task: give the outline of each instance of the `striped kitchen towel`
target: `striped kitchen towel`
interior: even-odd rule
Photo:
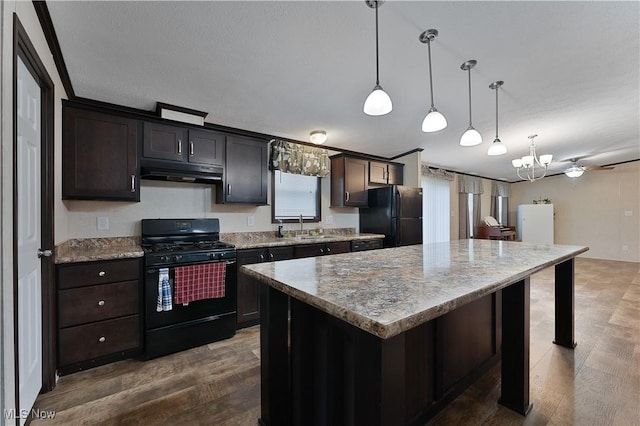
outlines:
[[[175,268],[174,295],[176,304],[205,299],[220,298],[225,297],[225,288],[226,266],[225,262],[210,263],[178,267]]]
[[[159,271],[158,288],[157,307],[157,311],[159,312],[172,310],[172,298],[171,283],[169,277],[169,268],[160,268]]]

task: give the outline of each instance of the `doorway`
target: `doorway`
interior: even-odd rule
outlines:
[[[16,414],[30,410],[39,392],[53,389],[55,382],[55,351],[54,268],[52,252],[54,244],[54,183],[53,168],[54,146],[53,122],[54,118],[54,85],[18,17],[14,14],[13,105],[13,265],[13,292],[15,364],[15,384]],[[27,419],[21,419],[21,425]]]

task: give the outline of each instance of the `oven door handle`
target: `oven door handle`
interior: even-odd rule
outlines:
[[[152,274],[158,272],[160,268],[149,268],[145,271],[147,271],[147,273]],[[226,265],[236,264],[236,260],[230,260],[228,261],[223,261],[227,264]],[[181,265],[175,265],[167,267],[170,269],[170,270],[180,266]],[[213,262],[205,262],[208,263],[217,263],[220,261],[215,261]]]

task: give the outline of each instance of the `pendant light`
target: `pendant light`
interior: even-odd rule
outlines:
[[[468,71],[469,100],[469,126],[462,136],[459,142],[461,146],[474,146],[482,143],[482,137],[480,133],[472,126],[472,114],[471,91],[471,69],[473,69],[478,62],[475,60],[468,60],[463,63],[460,68],[464,71]]]
[[[496,91],[496,137],[491,145],[488,150],[488,155],[492,156],[506,154],[507,150],[506,146],[501,142],[498,136],[498,89],[503,85],[504,81],[495,81],[489,85],[489,88]]]
[[[365,114],[375,116],[384,115],[392,111],[392,102],[390,97],[382,88],[379,83],[379,70],[378,37],[378,8],[382,5],[383,1],[381,0],[368,0],[364,2],[371,8],[375,8],[376,38],[376,83],[372,91],[366,99],[365,101],[363,110]]]
[[[426,43],[428,47],[429,77],[431,100],[431,106],[422,124],[422,132],[433,132],[441,130],[447,127],[447,122],[445,117],[434,107],[432,78],[431,55],[430,43],[438,36],[438,31],[435,29],[428,29],[420,34],[419,39],[422,43]]]

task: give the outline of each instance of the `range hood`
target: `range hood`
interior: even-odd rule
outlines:
[[[147,179],[182,182],[206,183],[211,184],[221,183],[223,176],[223,168],[221,167],[189,164],[173,163],[162,161],[145,161],[144,158],[141,162],[141,178]]]

